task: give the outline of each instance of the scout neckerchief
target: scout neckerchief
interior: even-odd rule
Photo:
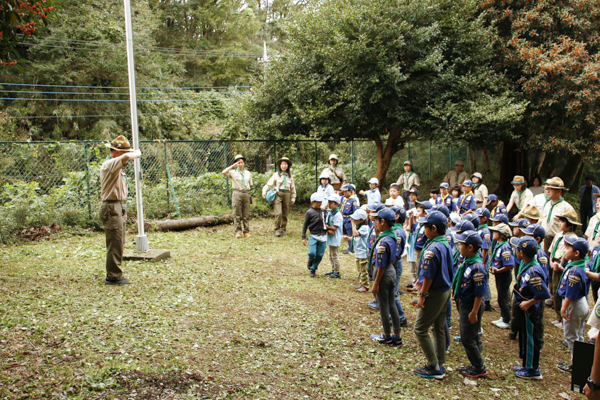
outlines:
[[[586,262],[585,258],[580,260],[574,261],[569,263],[564,269],[561,275],[558,286],[556,290],[556,293],[558,293],[558,289],[560,288],[560,284],[562,281],[567,271],[572,268],[575,267],[582,269],[582,270],[585,275],[586,266]]]
[[[596,255],[592,268],[592,272],[597,273],[599,273],[600,269],[600,253]]]
[[[479,225],[478,229],[476,230],[480,230],[483,229],[488,228],[488,224],[486,222],[485,224]]]
[[[482,263],[481,254],[477,253],[472,257],[464,259],[458,268],[456,273],[454,276],[452,283],[452,293],[455,298],[460,288],[460,284],[467,265],[472,265],[478,263]]]
[[[445,196],[441,194],[440,195],[442,200],[442,204],[446,205],[445,204],[445,199],[451,194],[447,193]]]
[[[288,172],[286,171],[280,171],[280,175],[283,175],[283,179],[282,184],[284,190],[286,190],[287,186],[287,180]]]
[[[556,252],[561,241],[564,240],[565,234],[565,232],[562,232],[562,236],[559,237],[556,244],[555,245],[551,252],[551,256],[550,259],[553,260]]]
[[[397,238],[393,229],[394,228],[391,228],[379,234],[371,249],[369,253],[368,260],[368,271],[372,270],[371,269],[373,252],[376,247],[378,242],[384,237],[389,237],[393,238],[395,242],[397,242]]]
[[[497,202],[496,206],[492,209],[491,214],[492,217],[496,215],[496,210],[500,205],[504,205],[504,204],[501,200],[497,200]]]
[[[517,192],[517,206],[520,210],[521,208],[521,197],[523,193],[524,193],[527,188],[525,187],[524,189],[519,192],[518,193],[515,189],[515,192]]]
[[[243,189],[241,190],[245,190],[246,188],[245,182],[245,178],[244,173],[245,173],[245,169],[241,170],[240,169],[236,167],[236,171],[241,174],[242,180],[242,185]]]
[[[528,268],[535,266],[540,266],[539,262],[537,260],[535,256],[530,262],[526,264],[522,261],[521,262],[518,269],[518,273],[517,276],[521,276]]]
[[[418,223],[417,226],[416,230],[413,232],[409,232],[409,239],[408,237],[409,246],[411,250],[414,254],[415,249],[416,241],[418,234],[422,226],[422,224]]]
[[[496,253],[499,248],[506,244],[507,244],[508,241],[506,239],[505,241],[496,243],[496,244],[492,253],[492,257],[490,257],[490,260],[492,260],[496,257]]]
[[[330,165],[329,164],[329,168],[333,173],[333,174],[340,182],[341,184],[341,180],[339,176],[337,176],[336,172],[337,168],[337,164],[335,168],[334,168]]]
[[[338,207],[330,212],[327,218],[327,225],[329,226],[333,226],[330,223],[333,216],[340,211],[340,207],[338,205]]]
[[[404,174],[404,187],[405,191],[408,191],[410,188],[409,183],[408,181],[413,174],[414,172],[411,170],[410,174],[408,174],[408,177],[406,171]]]
[[[552,211],[555,206],[560,203],[564,201],[564,199],[561,199],[554,203],[550,200],[552,199],[548,199],[545,204],[547,204],[549,200],[551,204],[551,205],[550,209],[548,213],[547,223],[550,224],[550,222],[552,215]],[[545,205],[544,206],[545,208]]]
[[[473,184],[473,188],[474,190],[478,188],[483,184],[481,183],[476,183],[478,184]]]
[[[420,268],[421,262],[425,252],[431,245],[437,242],[439,242],[445,244],[448,249],[450,249],[448,240],[446,235],[445,233],[442,235],[438,236],[433,239],[427,240],[421,252],[419,257],[418,264],[417,264],[420,270]]]
[[[345,197],[341,206],[341,210],[344,210],[347,202],[351,199],[354,198],[355,195],[354,194],[349,197]]]
[[[594,232],[592,237],[592,241],[594,241],[596,237],[598,232],[598,228],[600,227],[600,213],[595,215],[598,217],[599,217],[599,219],[595,227]]]
[[[461,202],[459,208],[463,209],[463,205],[468,196],[471,195],[472,192],[470,192],[465,194],[464,194]]]

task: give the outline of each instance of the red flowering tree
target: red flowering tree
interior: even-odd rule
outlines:
[[[42,0],[38,2],[23,0],[0,0],[0,65],[5,66],[18,66],[19,61],[19,54],[16,48],[19,44],[24,42],[34,36],[39,35],[38,24],[47,25],[49,16],[55,12],[54,7],[47,4],[46,0]]]
[[[528,101],[528,107],[517,133],[521,138],[514,142],[505,142],[502,188],[515,172],[528,176],[528,152],[538,149],[538,155],[532,169],[532,174],[539,172],[545,155],[549,153],[567,153],[572,156],[561,176],[568,182],[572,182],[584,159],[595,163],[600,160],[600,127],[599,123],[600,97],[599,79],[600,75],[600,11],[598,0],[481,0],[480,6],[498,32],[496,68],[507,73],[511,80],[515,91]],[[521,150],[520,155],[513,150]]]

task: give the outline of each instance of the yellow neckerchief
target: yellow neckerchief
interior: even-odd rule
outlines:
[[[342,204],[341,209],[342,211],[342,213],[345,208],[347,202],[351,199],[355,197],[355,194],[353,194],[349,197],[345,198]]]
[[[445,194],[447,195],[445,196],[440,193],[440,195],[444,204],[445,204],[445,199],[450,195],[449,193]]]
[[[463,198],[460,205],[460,208],[463,208],[463,205],[466,199],[469,195],[472,195],[472,192],[468,192],[470,193],[463,194]]]
[[[408,177],[405,171],[404,175],[404,187],[405,191],[408,191],[410,188],[408,184],[408,179],[414,174],[414,170],[413,172],[411,168],[411,171],[409,175],[408,173]]]

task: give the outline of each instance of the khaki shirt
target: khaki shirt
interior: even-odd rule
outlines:
[[[328,174],[331,178],[331,185],[341,185],[343,181],[347,181],[347,179],[342,167],[336,165],[335,172],[331,170],[330,166],[322,171],[321,175],[326,174]]]
[[[547,253],[551,260],[561,260],[566,250],[564,238],[567,237],[577,237],[576,233],[570,232],[562,232],[562,231],[556,235]],[[553,257],[552,254],[554,250],[554,255]],[[555,252],[555,246],[557,246]]]
[[[546,230],[546,237],[555,237],[561,232],[559,226],[559,219],[553,216],[560,214],[569,209],[573,210],[573,207],[567,202],[563,200],[563,201],[557,204],[552,209],[552,201],[548,200],[546,203],[541,212],[542,216],[541,222],[541,226]]]
[[[291,175],[287,175],[284,185],[284,175],[279,173],[280,172],[275,172],[265,185],[262,190],[262,194],[266,196],[267,192],[274,188],[281,190],[289,190],[291,193],[291,197],[290,201],[295,203],[296,195],[296,190],[293,178]]]
[[[232,186],[234,190],[249,191],[252,185],[252,177],[250,172],[246,169],[244,169],[243,174],[243,179],[241,174],[237,168],[229,170],[228,175],[232,180]],[[243,185],[245,181],[245,186]]]
[[[449,183],[451,189],[458,184],[459,185],[461,185],[465,180],[469,179],[469,175],[466,171],[462,171],[459,175],[456,170],[452,170],[448,172],[443,181]]]
[[[596,229],[600,230],[600,213],[596,213],[590,220],[587,228],[585,233],[589,246],[590,251],[596,247],[600,245],[600,232],[596,233],[595,231]]]
[[[113,201],[117,200],[122,201],[126,201],[128,193],[126,177],[123,171],[123,156],[109,159],[102,163],[100,170],[101,196],[101,201]]]
[[[511,195],[511,199],[516,207],[521,211],[529,205],[533,205],[534,201],[534,197],[532,192],[527,188],[520,194],[514,189]]]
[[[412,170],[410,174],[405,172],[401,174],[397,182],[397,183],[402,189],[402,190],[406,192],[410,190],[413,185],[420,186],[420,182],[418,174],[416,174]]]
[[[474,193],[476,201],[476,204],[478,208],[484,206],[484,199],[488,197],[489,191],[488,193],[488,188],[483,184],[480,185],[480,186],[475,189],[474,188]]]

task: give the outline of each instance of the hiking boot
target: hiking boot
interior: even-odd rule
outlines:
[[[275,234],[276,237],[280,237],[281,236],[281,232],[280,231],[276,231]]]
[[[338,279],[342,278],[340,277],[342,276],[338,273],[336,272],[329,274],[329,278]]]
[[[572,372],[572,364],[568,362],[559,362],[559,363],[557,366],[557,367],[561,372],[571,374]]]
[[[361,293],[365,293],[369,291],[370,290],[366,287],[362,285],[360,285],[357,289],[356,287],[356,291]]]
[[[515,371],[515,376],[522,379],[533,380],[539,380],[543,379],[543,377],[539,369],[537,370],[524,369],[524,370]]]
[[[440,380],[444,378],[445,376],[445,369],[443,368],[438,369],[440,370],[436,370],[434,366],[426,365],[425,365],[414,370],[415,375],[416,375],[423,378],[430,379],[432,379],[431,378]]]
[[[250,238],[251,236],[249,232],[245,232],[244,235],[245,238]]]
[[[391,337],[391,343],[388,343],[388,345],[393,346],[402,346],[402,339],[400,336],[392,334]]]
[[[485,306],[484,310],[485,312],[489,312],[493,311],[493,309],[490,301],[485,301]]]
[[[236,233],[235,236],[236,239],[240,239],[242,238],[242,234],[240,233]]]
[[[310,272],[310,277],[315,277],[316,275],[316,271],[313,269],[311,269]]]
[[[407,328],[408,326],[408,322],[406,318],[402,320],[401,319],[400,326],[403,328]]]
[[[478,378],[485,377],[489,376],[487,371],[484,367],[480,369],[475,367],[471,365],[466,369],[462,371],[459,371],[462,375],[471,378]]]
[[[326,276],[330,276],[334,274],[334,271],[333,270],[324,274]]]
[[[130,283],[127,278],[124,278],[124,277],[119,280],[111,280],[106,277],[105,280],[105,284],[110,285],[125,285],[130,284]]]
[[[307,269],[308,269],[310,270],[312,266],[312,264],[310,260],[307,262]]]

